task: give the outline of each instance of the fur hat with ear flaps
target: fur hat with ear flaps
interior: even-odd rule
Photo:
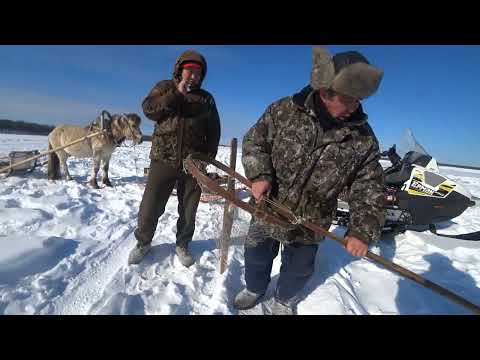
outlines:
[[[314,47],[312,53],[312,60],[313,64],[312,68],[310,84],[313,89],[317,90],[321,88],[330,88],[339,93],[350,96],[360,100],[364,99],[372,95],[377,91],[383,76],[383,71],[369,64],[368,60],[361,54],[355,51],[343,52],[332,56],[327,49],[319,47]]]

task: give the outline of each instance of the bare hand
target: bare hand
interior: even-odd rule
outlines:
[[[257,201],[260,201],[263,197],[266,192],[271,188],[271,183],[267,180],[261,180],[259,181],[253,182],[252,187],[252,194]]]
[[[184,95],[188,94],[187,93],[188,83],[186,79],[182,79],[179,83],[177,87],[178,91]]]
[[[367,254],[368,250],[368,245],[363,242],[357,238],[353,236],[346,236],[345,239],[347,242],[346,248],[348,252],[349,252],[353,255],[359,257],[363,257]]]

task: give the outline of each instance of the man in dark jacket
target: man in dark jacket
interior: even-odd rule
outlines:
[[[201,193],[201,189],[194,178],[183,171],[183,159],[193,152],[204,152],[214,159],[217,153],[220,136],[220,122],[213,95],[200,88],[207,71],[206,59],[196,51],[189,50],[179,56],[174,66],[173,79],[158,82],[144,100],[142,105],[145,116],[156,123],[152,139],[150,171],[140,207],[138,219],[138,226],[134,233],[138,243],[129,256],[129,264],[138,264],[149,251],[159,218],[165,212],[165,207],[175,185],[177,184],[178,209],[179,217],[177,223],[176,252],[182,264],[188,267],[194,263],[188,247],[194,233],[196,213]]]
[[[332,55],[324,48],[313,48],[313,65],[310,84],[299,93],[273,103],[244,137],[242,160],[246,175],[252,182],[252,193],[255,200],[259,201],[265,196],[272,196],[289,208],[298,216],[328,229],[334,216],[338,197],[342,190],[347,189],[350,212],[350,223],[346,234],[347,250],[355,256],[365,256],[370,243],[378,239],[385,217],[383,206],[383,171],[379,161],[380,156],[378,143],[360,103],[364,99],[376,92],[384,73],[372,66],[362,54],[352,51]],[[279,250],[279,246],[283,243],[282,264],[272,307],[273,314],[293,314],[298,294],[313,273],[318,243],[322,239],[311,231],[300,226],[285,230],[266,223],[253,216],[245,245],[245,274],[246,288],[235,297],[234,306],[238,309],[247,309],[256,305],[268,288],[273,261]]]

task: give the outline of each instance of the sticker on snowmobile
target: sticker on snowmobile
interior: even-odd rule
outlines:
[[[408,190],[408,194],[412,195],[421,196],[426,196],[440,198],[444,198],[453,191],[456,185],[451,181],[438,174],[422,170],[418,168],[414,168],[412,172],[411,178],[409,180]]]

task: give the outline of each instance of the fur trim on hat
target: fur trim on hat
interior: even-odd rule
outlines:
[[[332,55],[327,49],[320,47],[314,47],[312,50],[312,68],[310,81],[310,85],[313,89],[317,90],[321,88],[330,88],[338,92],[355,98],[361,100],[373,95],[377,90],[383,77],[383,71],[371,65],[361,62],[357,62],[342,67],[338,73],[335,73],[335,67]]]
[[[312,51],[312,62],[313,64],[311,74],[310,85],[313,89],[317,90],[323,87],[329,88],[335,76],[335,70],[333,61],[332,56],[328,50],[324,48],[320,47],[314,47]]]
[[[372,95],[377,91],[383,76],[383,71],[374,67],[371,65],[358,62],[344,67],[335,77],[332,83],[331,88],[335,91],[352,97],[360,100],[367,98]]]

